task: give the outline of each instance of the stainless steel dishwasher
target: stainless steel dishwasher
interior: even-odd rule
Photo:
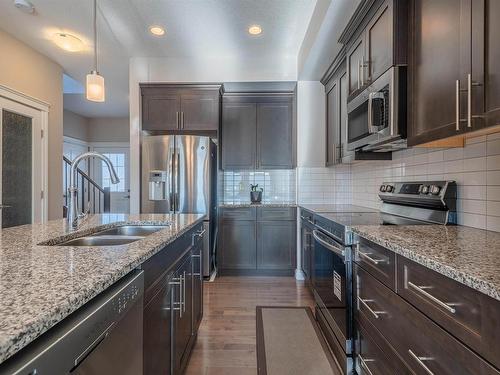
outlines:
[[[143,373],[142,351],[144,271],[134,270],[58,324],[0,366],[0,374],[45,375],[71,374],[86,375],[137,375]]]

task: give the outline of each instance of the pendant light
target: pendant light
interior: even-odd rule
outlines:
[[[97,52],[98,48],[97,41],[98,40],[97,35],[97,0],[92,0],[94,1],[93,8],[93,14],[94,42],[94,69],[86,77],[86,99],[90,101],[99,102],[105,102],[105,93],[104,78],[99,74],[98,69],[98,57]]]

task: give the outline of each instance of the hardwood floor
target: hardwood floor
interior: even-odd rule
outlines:
[[[313,298],[303,282],[298,282],[292,277],[219,277],[214,283],[204,283],[204,316],[198,334],[198,339],[192,354],[186,371],[186,375],[253,375],[257,374],[256,363],[256,306],[308,306],[313,307]]]

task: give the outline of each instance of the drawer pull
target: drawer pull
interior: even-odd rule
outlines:
[[[360,251],[358,251],[358,254],[363,258],[367,260],[376,265],[377,265],[380,263],[384,263],[387,261],[379,259],[375,259],[370,256],[372,254],[370,253],[364,253]]]
[[[430,375],[434,375],[434,373],[428,368],[424,362],[425,361],[431,361],[435,359],[431,357],[420,357],[415,354],[411,349],[408,349],[408,352],[423,369]]]
[[[359,353],[358,358],[359,358],[361,367],[362,367],[366,370],[369,375],[373,375],[373,374],[370,369],[368,365],[367,366],[367,362],[373,362],[376,360],[372,359],[364,359]]]
[[[369,311],[377,320],[379,317],[379,315],[387,313],[384,311],[375,311],[367,304],[370,302],[374,302],[374,300],[370,299],[363,299],[359,297],[358,296],[358,301],[360,301]]]
[[[450,306],[450,304],[444,302],[438,299],[423,289],[433,288],[432,287],[420,286],[418,286],[409,281],[408,280],[407,285],[415,290],[432,301],[448,311],[449,312],[453,314],[456,312],[456,309]]]

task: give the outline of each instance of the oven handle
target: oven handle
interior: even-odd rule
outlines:
[[[336,246],[328,242],[321,238],[321,236],[324,236],[319,231],[315,229],[312,233],[315,240],[319,242],[322,245],[331,251],[344,258],[345,258],[345,253],[344,248],[340,246]]]

